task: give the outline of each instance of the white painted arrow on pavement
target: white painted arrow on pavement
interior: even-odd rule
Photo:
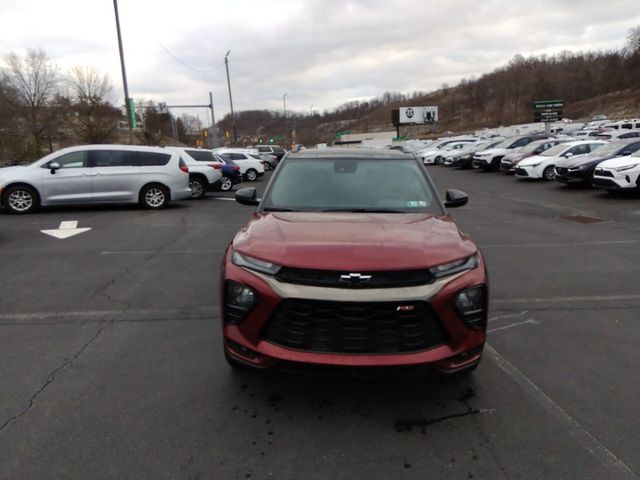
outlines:
[[[92,228],[77,228],[78,221],[64,221],[60,223],[59,229],[51,230],[41,230],[42,233],[52,236],[59,239],[65,239],[76,235],[82,233],[89,231]]]

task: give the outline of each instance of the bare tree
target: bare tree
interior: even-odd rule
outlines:
[[[31,137],[33,154],[38,157],[41,152],[42,140],[52,120],[47,111],[48,104],[56,92],[60,76],[58,67],[51,62],[43,49],[29,50],[25,56],[20,56],[12,52],[4,59],[8,67],[3,73],[3,80],[7,87],[13,92],[14,108],[21,113]]]
[[[112,87],[107,74],[102,75],[93,67],[78,67],[73,68],[69,75],[68,81],[73,93],[73,109],[78,115],[71,121],[73,129],[76,133],[79,140],[85,143],[107,143],[113,140],[116,131],[117,121],[121,116],[120,111],[114,107],[109,101],[113,93]]]
[[[640,25],[629,29],[627,39],[626,47],[626,51],[631,55],[640,55]]]

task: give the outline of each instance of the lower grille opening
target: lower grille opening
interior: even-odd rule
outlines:
[[[282,302],[267,323],[262,333],[262,339],[286,348],[312,352],[358,354],[387,354],[416,352],[429,349],[447,342],[446,334],[430,305],[426,302],[341,302],[295,299],[287,299]]]

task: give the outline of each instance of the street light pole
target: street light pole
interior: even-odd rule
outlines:
[[[313,114],[313,110],[312,110],[314,105],[311,105],[310,108],[310,116],[314,115]]]
[[[118,0],[113,0],[117,32],[120,59],[123,82],[125,99],[125,106],[129,132],[129,143],[133,145],[133,129],[132,122],[133,106],[130,101],[128,87],[124,58],[122,38],[121,34],[117,1]]]
[[[226,54],[224,58],[226,70],[227,79],[228,83],[228,88],[230,103],[231,114],[232,120],[232,126],[234,138],[234,143],[238,144],[237,143],[237,133],[236,128],[235,117],[233,107],[232,97],[230,84],[230,80],[228,62],[228,57],[230,50]]]
[[[286,97],[288,94],[289,93],[284,93],[283,96],[283,106],[284,116],[286,120]]]

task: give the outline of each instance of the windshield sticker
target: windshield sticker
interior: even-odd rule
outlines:
[[[407,206],[410,207],[416,208],[419,207],[423,207],[427,206],[427,202],[425,201],[407,201]]]

